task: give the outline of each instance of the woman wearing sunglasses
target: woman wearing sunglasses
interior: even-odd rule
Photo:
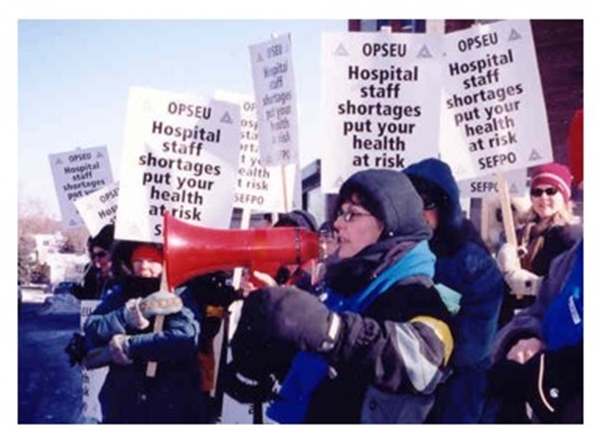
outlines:
[[[487,371],[490,365],[490,348],[496,333],[501,302],[507,288],[496,263],[471,220],[464,216],[460,201],[458,185],[448,164],[436,158],[428,158],[407,167],[404,171],[414,185],[424,203],[424,217],[433,230],[430,247],[436,258],[434,281],[450,288],[461,294],[454,318],[455,351],[451,360],[452,375],[438,392],[437,401],[428,419],[431,423],[476,423],[481,420],[484,407],[487,381]]]
[[[535,168],[532,173],[530,188],[531,207],[527,217],[527,223],[517,232],[518,242],[517,248],[510,244],[502,245],[497,257],[499,267],[514,294],[521,295],[519,299],[507,298],[503,307],[503,317],[501,323],[508,321],[517,310],[531,305],[538,290],[542,279],[547,273],[553,258],[571,248],[582,237],[582,225],[573,212],[573,204],[571,200],[571,184],[572,178],[569,168],[559,163],[549,163]]]
[[[115,278],[111,253],[114,243],[114,224],[107,224],[100,230],[96,236],[89,236],[87,243],[87,247],[90,261],[86,267],[82,282],[73,288],[73,294],[79,299],[100,299],[101,295],[115,283]]]

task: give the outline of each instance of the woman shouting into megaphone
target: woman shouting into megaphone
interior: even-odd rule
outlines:
[[[427,245],[432,233],[422,216],[422,201],[406,176],[399,172],[387,170],[366,170],[354,174],[341,186],[334,227],[338,233],[338,248],[325,273],[323,300],[295,287],[267,287],[252,292],[244,299],[240,319],[231,343],[233,360],[227,378],[227,392],[239,401],[256,402],[256,396],[270,402],[266,414],[274,421],[284,423],[422,423],[434,401],[434,390],[447,375],[446,366],[452,351],[452,336],[449,325],[450,315],[432,281],[435,258]],[[290,352],[292,356],[286,372],[280,375],[283,360]],[[277,370],[279,387],[270,374]]]

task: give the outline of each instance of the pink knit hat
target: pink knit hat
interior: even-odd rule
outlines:
[[[555,187],[563,196],[565,201],[569,201],[571,194],[571,186],[572,176],[568,167],[558,163],[550,163],[536,167],[532,173],[531,190],[540,185],[550,185]]]

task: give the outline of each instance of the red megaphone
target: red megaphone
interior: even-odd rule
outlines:
[[[287,227],[247,229],[220,229],[206,228],[181,221],[166,211],[164,215],[164,259],[168,285],[173,288],[194,277],[204,274],[222,270],[231,270],[237,267],[245,267],[257,270],[271,268],[274,262],[279,266],[291,264],[301,264],[319,256],[319,248],[318,235],[304,228]]]

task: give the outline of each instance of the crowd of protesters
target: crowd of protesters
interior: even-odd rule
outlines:
[[[112,224],[88,241],[90,264],[83,284],[75,294],[78,298],[101,300],[83,326],[84,346],[78,360],[87,365],[111,367],[100,394],[103,423],[220,423],[223,393],[245,404],[263,403],[272,422],[284,423],[583,423],[583,239],[581,218],[574,215],[572,177],[568,167],[554,162],[532,169],[529,194],[531,206],[526,222],[516,233],[518,244],[503,243],[496,256],[489,250],[479,231],[462,210],[458,186],[449,165],[437,159],[426,159],[410,166],[402,172],[370,169],[353,174],[341,185],[333,217],[318,226],[312,214],[298,209],[282,215],[269,228],[286,227],[304,229],[319,237],[321,255],[307,262],[281,265],[274,274],[246,273],[238,287],[232,287],[230,273],[225,270],[193,278],[169,294],[161,284],[163,252],[157,245],[115,240]],[[213,338],[225,328],[229,305],[236,300],[242,304],[240,318],[229,344],[218,349]],[[215,358],[230,347],[229,360]]]

